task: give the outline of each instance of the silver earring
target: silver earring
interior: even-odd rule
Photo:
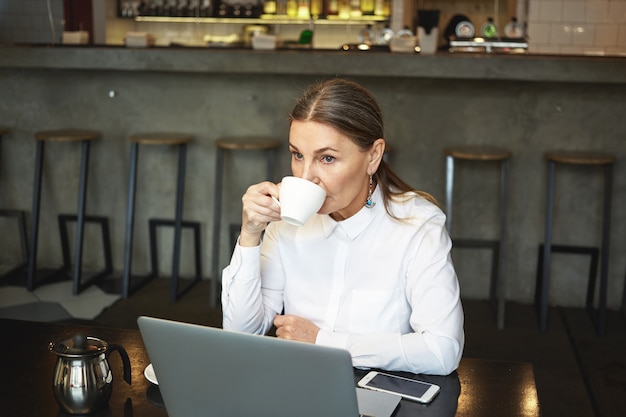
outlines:
[[[372,208],[377,204],[372,200],[373,186],[373,176],[374,175],[370,174],[369,181],[369,190],[367,198],[364,204],[366,208]]]

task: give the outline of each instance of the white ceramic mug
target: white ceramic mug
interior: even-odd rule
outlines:
[[[312,182],[298,177],[288,176],[283,178],[280,187],[280,199],[278,203],[281,208],[281,219],[286,222],[296,226],[302,226],[314,214],[319,210],[325,201],[326,193],[323,188]]]

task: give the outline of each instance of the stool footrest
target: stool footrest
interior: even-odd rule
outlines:
[[[100,225],[102,234],[103,250],[103,254],[105,265],[103,269],[88,279],[84,281],[80,279],[81,274],[78,275],[78,282],[74,282],[74,295],[78,294],[91,285],[99,281],[113,272],[113,265],[111,251],[111,246],[108,219],[102,216],[84,216],[84,223],[96,223]],[[60,214],[58,218],[63,258],[63,268],[68,272],[71,268],[71,261],[69,245],[69,238],[67,230],[67,223],[77,221],[78,216],[73,214]]]
[[[177,274],[172,276],[170,295],[171,302],[175,302],[192,288],[196,284],[202,279],[201,252],[200,227],[200,223],[195,221],[187,221],[183,220],[181,223],[181,228],[188,228],[192,229],[194,235],[195,263],[196,276],[183,288],[179,289],[180,278]],[[156,229],[160,226],[175,227],[176,223],[174,219],[163,219],[149,218],[149,225],[150,246],[151,262],[151,268],[150,279],[159,275],[158,268],[158,257],[156,233]]]
[[[453,239],[453,248],[483,248],[492,250],[492,262],[490,282],[490,290],[489,297],[491,301],[497,299],[499,259],[500,245],[500,240],[474,239]]]
[[[588,276],[588,282],[586,294],[586,308],[592,317],[592,322],[597,322],[593,318],[593,313],[594,309],[593,304],[595,294],[596,280],[600,253],[600,249],[597,247],[584,246],[566,245],[550,244],[550,253],[563,253],[579,255],[586,255],[590,256],[590,264]],[[545,245],[540,243],[539,247],[537,268],[536,281],[535,302],[538,309],[540,308],[541,292],[543,277],[544,251]],[[544,329],[548,323],[540,322],[540,327]],[[547,302],[547,296],[544,301]]]
[[[500,266],[500,249],[501,245],[499,240],[477,239],[463,238],[465,239],[452,239],[453,244],[453,248],[478,248],[491,249],[492,253],[492,260],[490,281],[489,298],[492,307],[495,306],[498,328],[504,328],[504,316],[505,294],[502,293],[499,270]]]

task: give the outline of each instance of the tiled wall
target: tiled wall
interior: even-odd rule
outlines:
[[[63,0],[0,0],[0,43],[39,43],[46,44],[59,43],[62,38],[63,24]]]
[[[626,0],[530,0],[528,26],[530,51],[534,53],[552,54],[595,55],[615,55],[626,56]]]

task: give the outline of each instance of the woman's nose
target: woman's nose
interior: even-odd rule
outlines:
[[[316,171],[313,166],[309,165],[305,165],[305,166],[301,173],[300,177],[307,180],[318,184],[319,182],[319,177],[316,172]]]

